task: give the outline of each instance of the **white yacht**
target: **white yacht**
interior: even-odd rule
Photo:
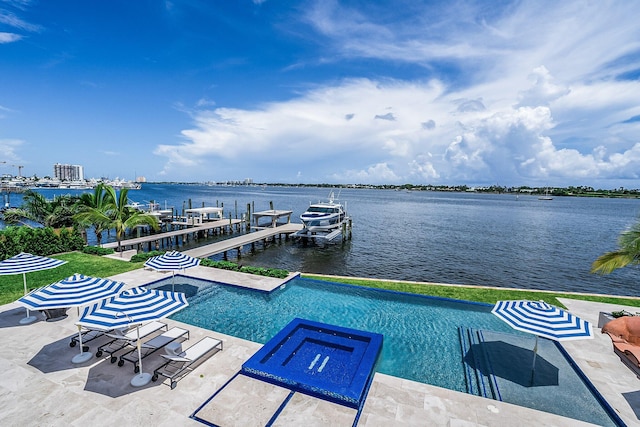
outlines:
[[[312,203],[305,212],[299,216],[305,228],[293,234],[298,237],[307,237],[322,238],[330,240],[340,235],[343,223],[348,222],[350,218],[348,216],[344,205],[336,201],[333,192],[331,192],[328,201],[324,202]]]

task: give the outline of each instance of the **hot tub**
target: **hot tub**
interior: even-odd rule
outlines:
[[[247,361],[243,365],[241,373],[298,391],[358,409],[365,396],[367,388],[372,377],[376,361],[382,347],[384,337],[380,334],[363,331],[296,318],[278,333]]]

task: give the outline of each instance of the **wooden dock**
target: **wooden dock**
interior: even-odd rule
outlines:
[[[302,224],[287,223],[275,227],[263,228],[258,231],[249,233],[233,238],[196,248],[184,251],[185,254],[195,257],[202,258],[206,258],[216,254],[225,253],[232,250],[237,250],[239,254],[244,245],[254,244],[260,241],[267,241],[272,238],[283,235],[287,236],[302,229]]]
[[[193,226],[185,223],[173,222],[171,226],[178,226],[180,229],[128,239],[120,241],[122,250],[131,249],[137,249],[139,252],[143,250],[143,246],[147,244],[147,250],[157,250],[165,246],[173,247],[174,246],[178,247],[192,239],[196,239],[199,235],[211,233],[216,233],[233,232],[234,226],[239,230],[244,221],[239,219],[222,219],[222,220],[207,222]],[[117,242],[110,242],[102,245],[102,247],[115,249],[119,246]]]

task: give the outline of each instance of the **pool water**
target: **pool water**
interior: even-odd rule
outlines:
[[[460,343],[458,328],[463,327],[514,335],[530,341],[532,349],[534,338],[530,335],[515,331],[491,313],[490,305],[427,297],[299,278],[294,279],[276,291],[267,293],[176,275],[175,280],[175,291],[186,292],[190,306],[171,316],[175,320],[203,328],[264,344],[297,317],[384,335],[383,347],[375,371],[390,375],[462,392],[467,392],[463,363],[464,355]],[[597,400],[582,381],[581,386],[590,394],[590,402],[575,403],[557,398],[555,408],[538,408],[530,392],[525,393],[521,403],[517,395],[511,398],[503,396],[505,401],[603,425],[614,425],[603,408],[599,419],[585,419],[579,408],[584,404],[601,407]],[[553,389],[555,396],[580,395],[580,399],[585,399],[583,391]],[[150,287],[171,287],[171,278],[148,285]],[[572,375],[578,376],[565,359],[559,370],[572,370]],[[545,387],[530,387],[542,393],[550,393]]]

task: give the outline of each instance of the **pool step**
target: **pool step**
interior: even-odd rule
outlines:
[[[481,331],[465,327],[458,327],[461,348],[463,357],[462,360],[467,389],[467,393],[483,397],[501,401],[502,399],[490,361],[482,344],[484,341]]]

